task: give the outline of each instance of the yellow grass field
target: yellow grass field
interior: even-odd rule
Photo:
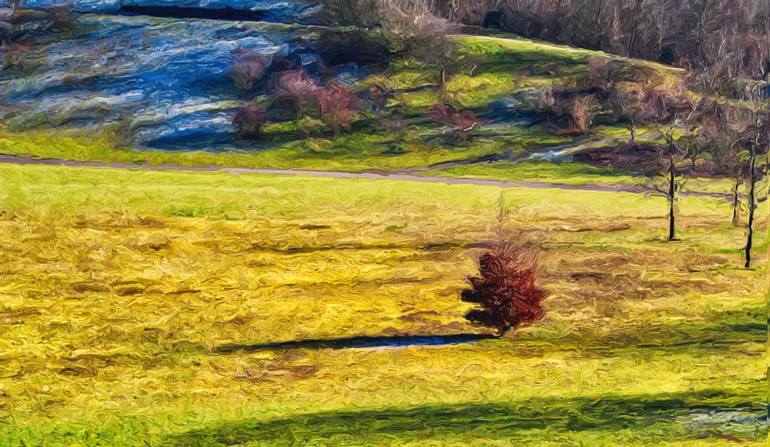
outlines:
[[[729,202],[690,195],[679,200],[680,241],[664,242],[666,200],[641,194],[514,188],[397,181],[35,166],[0,166],[0,445],[50,446],[369,445],[452,446],[609,446],[652,445],[663,446],[766,445],[766,396],[766,208],[761,209],[753,270],[740,268],[744,231],[731,225]],[[458,299],[481,251],[497,239],[500,192],[506,205],[505,232],[512,239],[539,247],[540,286],[549,291],[544,319],[509,336],[457,344],[366,347],[332,345],[254,346],[258,344],[357,337],[437,336],[489,332],[464,321],[469,306]]]

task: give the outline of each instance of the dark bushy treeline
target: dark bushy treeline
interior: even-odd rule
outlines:
[[[764,78],[770,68],[770,0],[409,0],[389,0],[403,10],[425,11],[466,24],[483,26],[490,16],[506,30],[528,36],[594,49],[599,49],[627,56],[659,61],[688,68],[697,69],[712,65],[718,61],[729,63],[725,69],[737,75],[760,79]]]

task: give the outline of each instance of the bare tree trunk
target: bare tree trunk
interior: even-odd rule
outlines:
[[[630,121],[629,130],[630,130],[630,134],[631,144],[634,145],[636,144],[636,126],[634,122],[635,121]]]
[[[732,222],[733,226],[737,226],[739,222],[740,207],[740,203],[739,188],[741,180],[741,176],[739,174],[736,178],[736,181],[733,188],[733,205]]]
[[[667,194],[669,205],[669,222],[668,241],[672,241],[675,240],[675,214],[676,184],[676,170],[674,162],[673,155],[669,155],[668,190]]]
[[[749,182],[748,205],[749,210],[747,226],[747,241],[744,249],[745,251],[745,262],[744,267],[748,269],[751,267],[751,254],[753,239],[753,227],[755,208],[756,210],[755,190],[757,181],[755,172],[756,158],[756,148],[752,145],[749,164]]]
[[[447,72],[446,68],[442,65],[440,69],[439,80],[440,93],[440,97],[442,102],[446,100],[446,82]]]

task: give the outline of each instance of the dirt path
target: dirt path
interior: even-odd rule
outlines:
[[[226,172],[236,174],[290,175],[356,179],[357,178],[377,180],[397,180],[428,183],[463,184],[515,188],[573,190],[608,192],[642,193],[656,195],[661,194],[638,185],[626,184],[607,185],[601,184],[587,184],[577,185],[558,183],[523,181],[519,182],[472,178],[457,178],[437,176],[418,175],[399,172],[377,172],[369,171],[357,173],[338,171],[283,169],[242,168],[213,166],[150,165],[140,165],[125,163],[115,163],[91,161],[81,161],[46,158],[30,158],[4,154],[0,154],[0,163],[23,165],[38,165],[124,169],[144,169],[154,171]],[[729,194],[694,191],[680,193],[687,196],[699,196],[719,198],[730,198]]]

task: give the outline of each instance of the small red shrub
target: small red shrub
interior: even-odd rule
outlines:
[[[536,264],[533,256],[527,249],[509,244],[501,244],[482,255],[479,261],[480,276],[468,278],[472,288],[462,291],[462,301],[479,304],[480,308],[471,310],[466,314],[466,318],[473,323],[496,328],[502,336],[508,331],[533,322],[543,317],[544,313],[541,303],[547,296],[547,292],[536,287]]]
[[[447,105],[435,104],[431,110],[431,119],[441,124],[451,127],[461,129],[469,129],[478,125],[484,124],[484,121],[478,118],[474,112],[468,110],[460,111],[456,110],[453,106]]]
[[[475,113],[469,110],[458,111],[453,106],[449,105],[435,104],[431,110],[431,119],[436,122],[449,128],[450,133],[457,137],[460,141],[465,142],[473,131],[480,125],[485,124],[484,120],[478,118]]]

